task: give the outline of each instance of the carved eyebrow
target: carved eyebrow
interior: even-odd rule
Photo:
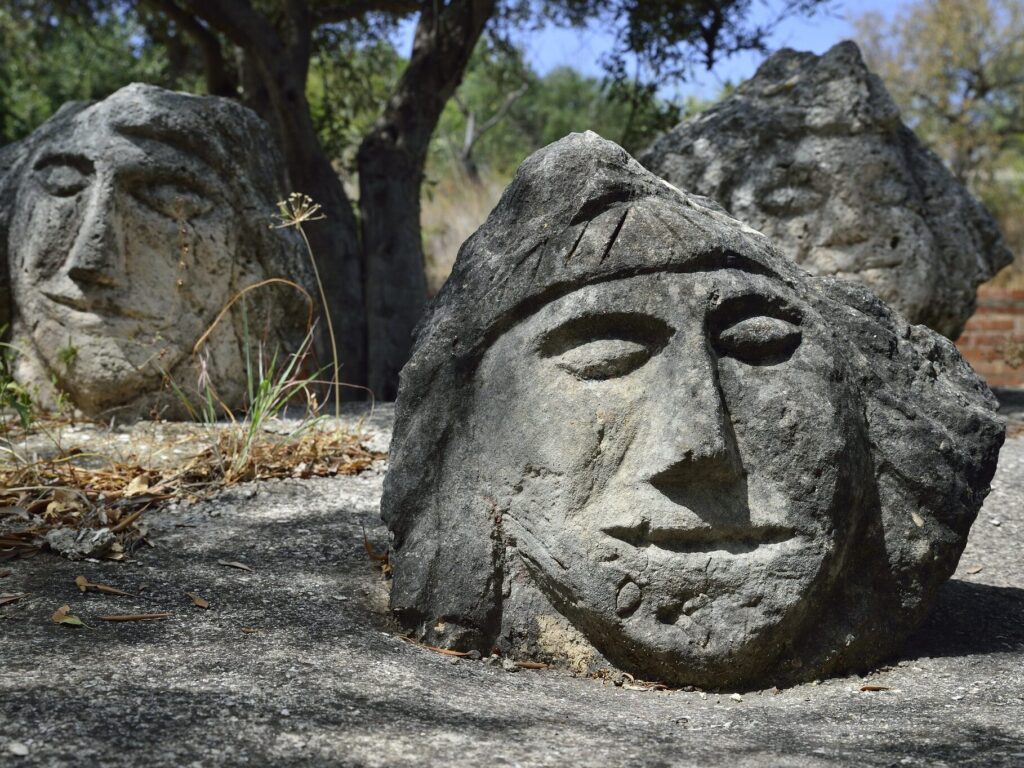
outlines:
[[[707,314],[709,330],[714,333],[720,331],[737,322],[756,316],[772,317],[798,325],[803,322],[803,313],[788,301],[773,293],[751,291],[740,295],[728,296],[710,307]]]
[[[622,339],[636,342],[660,351],[675,331],[661,319],[645,313],[644,312],[593,312],[570,319],[541,334],[536,345],[537,351],[545,357],[554,357],[587,342],[608,339]]]
[[[145,143],[162,145],[178,153],[193,157],[214,170],[218,167],[218,154],[212,142],[196,142],[189,136],[179,131],[162,130],[160,126],[123,124],[114,126],[116,132],[144,147]]]
[[[94,170],[94,165],[93,161],[84,155],[75,153],[63,152],[53,152],[44,154],[37,159],[33,166],[33,170],[38,171],[54,165],[68,165],[85,174],[91,174]]]

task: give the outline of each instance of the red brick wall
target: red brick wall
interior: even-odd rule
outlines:
[[[993,387],[1024,387],[1024,290],[995,289],[983,287],[979,289],[977,310],[967,323],[964,331],[956,343],[962,354],[980,375]]]

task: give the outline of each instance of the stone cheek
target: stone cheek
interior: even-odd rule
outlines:
[[[493,215],[461,252],[453,278],[438,297],[404,373],[382,513],[393,535],[393,607],[400,622],[428,644],[530,657],[592,670],[610,664],[647,679],[713,688],[779,684],[872,664],[892,652],[915,625],[954,565],[991,476],[1002,434],[991,396],[947,341],[922,327],[911,327],[866,291],[846,282],[809,277],[774,251],[763,236],[647,173],[617,147],[589,134],[573,135],[527,159]],[[906,528],[912,510],[923,526]]]
[[[116,414],[121,419],[161,412],[163,416],[185,415],[169,381],[192,397],[208,383],[228,406],[242,407],[245,388],[243,345],[258,343],[294,345],[301,336],[296,319],[297,295],[273,287],[249,295],[246,301],[253,334],[248,340],[237,308],[215,329],[198,358],[192,347],[240,289],[271,276],[286,276],[309,288],[311,284],[302,248],[292,236],[269,230],[281,161],[271,151],[249,154],[241,137],[265,146],[266,129],[255,115],[225,100],[194,97],[145,86],[129,86],[99,104],[62,111],[24,142],[15,188],[5,193],[6,251],[10,267],[15,337],[26,353],[19,361],[18,378],[39,391],[45,404],[52,383],[88,415]],[[273,328],[262,340],[255,328]]]

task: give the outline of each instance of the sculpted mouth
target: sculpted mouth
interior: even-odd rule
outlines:
[[[647,520],[635,526],[610,526],[602,529],[603,533],[637,548],[653,547],[681,554],[723,552],[734,555],[748,554],[762,547],[782,544],[797,537],[797,532],[791,528],[779,526],[760,526],[688,528],[652,527]]]
[[[43,292],[44,296],[51,301],[79,312],[93,314],[123,317],[132,319],[157,320],[157,317],[122,306],[115,302],[101,299],[82,297],[69,296],[57,293]]]

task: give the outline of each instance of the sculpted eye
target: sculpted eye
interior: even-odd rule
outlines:
[[[761,208],[771,215],[780,216],[796,216],[819,208],[825,200],[822,195],[808,186],[787,185],[764,191],[761,195],[759,201]]]
[[[552,359],[556,366],[581,379],[598,381],[628,375],[642,366],[663,348],[673,332],[663,321],[647,315],[624,313],[613,313],[574,319],[552,330],[540,339],[539,350],[541,355]]]
[[[802,337],[801,323],[803,319],[801,310],[773,293],[750,293],[728,298],[709,312],[708,321],[708,331],[711,344],[719,356],[732,358],[749,365],[775,365],[788,359],[801,343]]]
[[[595,380],[624,376],[643,365],[652,355],[652,350],[644,345],[624,339],[600,339],[582,345],[566,352],[555,361],[557,366],[581,378]]]
[[[36,177],[44,189],[51,195],[58,197],[70,197],[76,195],[89,184],[91,176],[91,170],[82,163],[75,163],[59,160],[51,160],[36,167]]]
[[[742,362],[754,365],[775,364],[786,360],[799,345],[802,337],[800,328],[791,322],[778,317],[759,315],[741,320],[719,331],[713,338],[713,344],[720,355],[732,357]]]
[[[139,180],[130,185],[130,191],[133,197],[152,210],[174,220],[188,220],[208,212],[213,206],[212,201],[204,194],[190,183],[184,180],[175,180],[155,182]]]

